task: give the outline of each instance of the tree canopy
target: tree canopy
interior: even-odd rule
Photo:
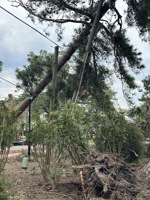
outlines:
[[[95,0],[55,0],[48,0],[44,1],[38,0],[30,0],[26,1],[18,0],[9,0],[9,1],[19,5],[26,9],[29,13],[29,17],[34,21],[34,16],[38,18],[40,22],[46,21],[49,23],[54,23],[61,24],[70,22],[73,23],[78,23],[84,25],[89,25],[93,23],[97,10],[99,1],[102,3],[100,21],[105,22],[101,18],[105,12],[109,10],[114,18],[111,22],[105,19],[109,26],[110,24],[109,30],[113,28],[118,24],[122,29],[122,17],[119,12],[117,8],[118,4],[123,2],[120,0],[108,0],[110,1],[102,0],[103,1]],[[150,26],[149,16],[150,12],[150,3],[145,0],[123,0],[126,4],[127,8],[125,12],[126,16],[126,21],[129,26],[133,26],[138,28],[140,36],[149,36]]]
[[[79,24],[78,28],[74,30],[73,41],[68,46],[65,53],[60,58],[58,64],[58,71],[62,68],[65,63],[71,58],[73,53],[76,58],[76,64],[79,68],[80,73],[83,71],[85,75],[86,70],[89,62],[95,75],[99,74],[97,69],[102,69],[103,65],[109,72],[111,69],[122,82],[124,95],[130,103],[131,102],[130,89],[134,89],[137,87],[134,76],[132,75],[131,71],[135,74],[139,73],[144,67],[142,63],[141,53],[136,49],[133,46],[127,36],[126,32],[128,27],[135,27],[138,31],[141,39],[149,41],[150,25],[150,20],[149,16],[150,12],[150,3],[145,0],[136,1],[129,0],[124,1],[126,5],[125,16],[125,21],[122,18],[118,6],[122,1],[120,0],[98,0],[85,1],[83,0],[49,0],[45,1],[33,0],[24,1],[20,0],[10,0],[14,6],[22,6],[28,13],[28,17],[30,17],[33,22],[37,18],[41,23],[46,21],[48,26],[56,24],[56,30],[61,39],[63,36],[63,26],[67,23]],[[51,80],[51,75],[46,75],[35,90],[33,100],[40,93]],[[83,63],[83,57],[86,53],[86,62]],[[89,42],[91,38],[91,45],[87,48]],[[112,67],[108,66],[108,63],[111,63]],[[124,24],[126,22],[127,28],[125,28]],[[76,81],[79,82],[79,76]],[[94,32],[91,31],[95,28]],[[81,67],[85,65],[83,69]]]
[[[110,75],[109,71],[103,66],[99,67],[94,70],[91,62],[87,67],[86,65],[86,70],[83,79],[82,87],[81,88],[79,101],[83,103],[87,103],[92,101],[105,112],[112,108],[111,99],[114,95],[110,88],[106,83],[106,80]],[[23,66],[21,69],[17,68],[16,71],[16,76],[19,82],[18,82],[17,86],[25,91],[25,95],[32,95],[32,93],[37,84],[43,77],[48,71],[52,71],[53,59],[53,54],[46,52],[48,51],[41,50],[38,55],[31,52],[27,55],[28,65]],[[76,84],[76,80],[78,76],[79,69],[79,65],[75,66],[74,67],[71,63],[67,63],[62,69],[57,76],[56,99],[55,103],[57,108],[63,105],[68,101],[72,99]],[[37,97],[36,105],[33,106],[33,108],[36,112],[36,107],[41,108],[43,112],[49,112],[49,105],[50,97],[52,94],[52,84],[49,84],[38,98]]]
[[[142,80],[144,81],[142,81],[144,86],[144,91],[142,96],[141,101],[145,102],[149,102],[150,100],[150,75],[146,76],[148,77],[144,77],[146,78]]]

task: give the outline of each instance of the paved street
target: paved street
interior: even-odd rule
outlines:
[[[17,145],[19,146],[14,146],[10,147],[10,151],[15,151],[19,150],[19,151],[23,150],[27,150],[28,148],[28,146],[26,145]]]

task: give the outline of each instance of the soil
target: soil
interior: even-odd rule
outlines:
[[[77,200],[82,199],[82,194],[80,181],[78,176],[73,176],[69,174],[64,172],[64,173],[61,178],[61,182],[57,184],[59,185],[56,187],[58,188],[53,191],[52,189],[51,182],[44,182],[41,172],[37,163],[32,160],[28,162],[28,166],[27,170],[21,169],[22,160],[22,156],[20,152],[16,152],[9,154],[7,164],[6,164],[4,172],[6,180],[10,183],[11,187],[11,192],[14,196],[15,197],[20,200],[56,200]],[[34,173],[33,171],[34,168]]]
[[[65,200],[80,200],[82,199],[99,200],[109,199],[114,200],[150,200],[150,186],[149,188],[150,180],[149,173],[146,168],[146,164],[144,167],[132,167],[125,164],[121,161],[110,155],[103,155],[95,156],[94,160],[90,160],[88,165],[76,166],[82,170],[82,174],[75,175],[71,172],[65,171],[63,173],[56,189],[52,191],[52,186],[50,182],[44,182],[38,165],[32,159],[28,164],[27,170],[21,169],[22,157],[21,152],[17,152],[9,154],[8,161],[5,167],[4,173],[7,181],[11,184],[11,193],[20,200]]]

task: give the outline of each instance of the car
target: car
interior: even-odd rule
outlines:
[[[24,145],[26,141],[26,136],[19,136],[21,137],[17,140],[13,142],[14,147],[15,146],[20,145]]]

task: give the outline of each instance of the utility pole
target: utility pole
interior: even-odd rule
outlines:
[[[50,100],[49,113],[49,120],[50,118],[50,113],[54,110],[55,106],[55,95],[56,91],[57,77],[57,72],[58,68],[57,70],[58,64],[58,54],[59,50],[58,46],[55,47],[54,60],[52,74],[52,92]]]
[[[86,65],[86,64],[88,60],[89,53],[92,46],[92,43],[95,36],[101,27],[100,26],[98,27],[99,20],[101,15],[102,9],[103,0],[100,0],[98,6],[96,15],[94,20],[93,25],[91,29],[91,31],[88,39],[88,43],[87,43],[83,59],[83,65],[80,71],[79,83],[78,81],[77,86],[77,88],[74,93],[72,99],[72,101],[76,103],[80,90],[82,82],[85,69]]]

